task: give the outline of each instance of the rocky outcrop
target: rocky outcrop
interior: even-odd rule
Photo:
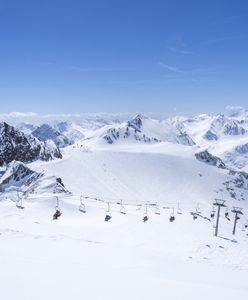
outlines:
[[[205,139],[209,141],[214,141],[218,140],[218,136],[210,130],[208,130],[203,137]]]
[[[200,161],[209,164],[207,165],[215,166],[222,169],[226,169],[226,166],[223,161],[219,158],[211,154],[206,150],[204,151],[203,151],[195,153],[195,157]]]
[[[51,160],[55,158],[63,158],[59,150],[55,144],[51,141],[45,142],[39,140],[30,134],[25,134],[15,127],[11,126],[4,122],[0,123],[0,166],[7,164],[14,160],[25,162],[31,162],[39,159],[44,160]]]
[[[133,128],[133,127],[128,126],[126,127],[125,128],[123,127],[118,129],[114,128],[108,129],[106,133],[107,134],[104,134],[103,138],[108,144],[112,144],[116,141],[122,139],[131,138],[135,141],[137,141],[147,143],[157,143],[162,141],[155,138],[149,137],[144,134],[143,134],[138,130]]]
[[[2,176],[0,180],[2,186],[22,186],[25,182],[30,182],[37,179],[40,175],[40,174],[34,171],[27,167],[24,163],[16,161],[12,161],[8,166],[6,170]]]
[[[186,132],[183,127],[178,127],[165,121],[161,122],[157,120],[154,120],[140,114],[136,115],[132,120],[122,124],[118,127],[108,128],[105,134],[102,136],[107,143],[112,144],[116,141],[126,139],[147,143],[153,143],[168,142],[180,144],[190,146],[195,145],[194,141],[191,138]]]
[[[48,176],[44,173],[37,172],[31,169],[23,163],[16,161],[12,161],[7,167],[5,171],[1,173],[0,183],[0,187],[5,191],[19,191],[23,193],[29,194],[38,193],[36,194],[49,193],[70,193],[65,187],[61,178],[58,178],[54,176]]]

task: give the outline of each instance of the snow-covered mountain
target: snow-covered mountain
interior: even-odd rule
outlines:
[[[62,148],[71,144],[73,142],[63,134],[56,130],[51,126],[47,124],[42,124],[42,125],[38,127],[33,131],[32,130],[32,135],[39,139],[41,141],[46,141],[51,140],[60,148]]]
[[[247,169],[248,146],[248,131],[247,110],[239,108],[235,110],[230,108],[226,114],[209,115],[205,114],[196,116],[192,118],[182,117],[176,117],[164,120],[158,120],[139,114],[129,120],[124,121],[116,119],[89,118],[79,122],[57,121],[50,124],[33,125],[29,123],[21,123],[17,126],[28,133],[33,128],[32,134],[25,134],[19,130],[2,122],[2,132],[1,136],[2,142],[2,149],[1,153],[2,165],[17,160],[24,162],[29,162],[41,159],[46,160],[54,158],[61,158],[60,152],[53,142],[60,148],[65,148],[71,145],[76,149],[79,148],[86,152],[96,149],[117,149],[121,148],[125,149],[139,147],[141,150],[143,146],[146,153],[148,149],[164,149],[164,145],[177,145],[182,146],[181,150],[184,151],[184,146],[190,147],[194,158],[207,164],[225,169],[229,172],[242,170],[244,173]],[[68,157],[68,150],[62,152]]]
[[[202,150],[208,150],[212,154],[219,157],[230,167],[237,169],[246,168],[248,165],[246,149],[246,145],[248,142],[248,126],[246,114],[243,112],[240,114],[232,114],[232,117],[221,114],[215,115],[201,115],[181,121],[186,131],[189,135]],[[237,119],[233,116],[237,116]]]
[[[11,126],[4,122],[0,123],[0,166],[8,163],[14,160],[17,160],[23,162],[29,162],[34,161],[39,159],[44,160],[50,160],[56,158],[62,158],[60,151],[52,141],[43,142],[39,140],[30,134],[25,134],[15,127]]]
[[[168,142],[172,143],[193,146],[194,142],[187,133],[180,128],[174,126],[167,121],[161,121],[152,119],[139,114],[129,121],[114,125],[108,125],[101,128],[93,133],[92,137],[88,138],[98,142],[104,142],[109,144],[118,143],[146,143],[152,144],[155,143]]]
[[[245,165],[238,171],[234,162],[228,160],[224,154],[234,148],[238,159],[245,159],[247,139],[246,121],[229,117],[203,115],[192,118],[179,117],[165,120],[157,120],[139,115],[133,118],[94,126],[68,122],[48,125],[63,135],[72,128],[83,134],[75,143],[61,149],[64,158],[46,161],[39,155],[22,163],[13,159],[25,160],[21,154],[29,151],[28,145],[45,144],[29,134],[25,134],[15,128],[8,128],[7,132],[1,131],[1,149],[8,149],[1,153],[5,163],[0,168],[0,248],[2,295],[10,295],[9,299],[72,299],[79,299],[82,294],[82,281],[84,285],[83,293],[93,299],[150,299],[163,300],[168,293],[172,299],[209,299],[218,294],[220,298],[246,300],[247,293],[248,256],[247,252],[248,176]],[[214,203],[216,197],[225,200],[225,208],[221,207],[218,239],[214,236],[217,213]],[[244,209],[237,220],[236,235],[232,234],[235,215],[232,211],[235,205]],[[203,136],[211,128],[218,139],[207,139]],[[59,219],[52,220],[56,210],[63,212]],[[54,278],[59,281],[59,288],[54,291]],[[14,282],[16,289],[9,290],[9,282]],[[30,286],[28,279],[30,274],[35,278]],[[142,281],[142,289],[137,283],[137,278]],[[8,151],[16,149],[12,157]],[[23,205],[17,205],[21,198]],[[105,222],[107,215],[112,218]],[[41,284],[47,288],[40,289]]]
[[[183,123],[187,131],[193,136],[194,136],[198,143],[205,141],[216,141],[225,137],[232,136],[241,136],[247,134],[247,130],[242,126],[242,121],[234,120],[233,118],[229,118],[221,114],[215,116],[207,115],[202,115],[194,117],[195,118],[185,120]]]
[[[237,120],[244,121],[244,120],[248,120],[248,109],[238,106],[227,106],[225,110],[225,114],[229,117],[233,118]]]
[[[83,139],[85,137],[82,131],[84,127],[78,125],[73,123],[65,122],[58,122],[53,126],[57,131],[68,139],[70,144],[72,144],[78,141]]]

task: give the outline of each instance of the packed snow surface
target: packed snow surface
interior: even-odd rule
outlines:
[[[229,299],[246,300],[248,293],[247,279],[248,273],[248,239],[246,230],[247,203],[231,199],[227,193],[223,192],[223,197],[227,199],[231,221],[224,218],[225,208],[221,210],[219,237],[214,236],[214,226],[216,219],[210,217],[216,189],[223,188],[223,182],[228,178],[228,171],[199,162],[194,155],[196,148],[187,146],[162,142],[158,144],[139,145],[135,144],[99,145],[95,147],[94,140],[89,140],[63,149],[63,159],[49,162],[35,162],[28,165],[33,171],[46,173],[48,177],[61,177],[70,194],[57,195],[62,215],[58,220],[51,220],[57,204],[55,194],[46,193],[30,195],[23,203],[24,209],[16,209],[13,195],[2,197],[0,213],[0,277],[1,295],[4,300],[55,299],[65,300],[70,299],[119,300],[134,299],[194,299]],[[230,209],[234,204],[244,207],[244,216],[239,220],[236,235],[232,236],[233,216]],[[79,212],[80,195],[90,198],[81,198],[87,213]],[[110,210],[112,218],[108,223],[104,221],[106,210]],[[194,220],[191,213],[197,211],[205,218],[199,217]],[[121,200],[127,214],[120,214]],[[146,213],[148,217],[148,222],[141,221]],[[174,212],[175,222],[168,221]]]

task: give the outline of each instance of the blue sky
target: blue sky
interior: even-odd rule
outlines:
[[[206,1],[194,0],[87,0],[21,0],[0,0],[0,92],[1,114],[13,111],[33,111],[39,113],[118,112],[160,112],[172,114],[184,112],[191,113],[220,111],[227,105],[236,105],[247,106],[248,82],[248,0],[210,0]]]

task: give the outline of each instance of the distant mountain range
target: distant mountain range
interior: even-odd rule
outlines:
[[[185,147],[191,147],[196,159],[209,165],[228,170],[235,176],[240,179],[245,187],[248,169],[248,110],[243,108],[229,107],[225,114],[219,114],[215,115],[203,114],[190,118],[181,116],[160,120],[141,114],[128,118],[113,116],[103,118],[96,115],[75,121],[68,120],[58,121],[53,120],[48,122],[39,124],[30,122],[16,121],[14,127],[5,122],[0,123],[0,176],[2,183],[6,184],[6,172],[14,161],[25,164],[19,166],[19,170],[29,163],[43,161],[48,161],[62,158],[64,152],[68,158],[67,148],[81,148],[85,150],[92,149],[116,149],[116,147],[138,147],[147,151],[148,147],[161,147],[165,149],[171,145],[183,146],[176,151],[185,151]],[[12,175],[11,181],[18,181],[18,176]]]

